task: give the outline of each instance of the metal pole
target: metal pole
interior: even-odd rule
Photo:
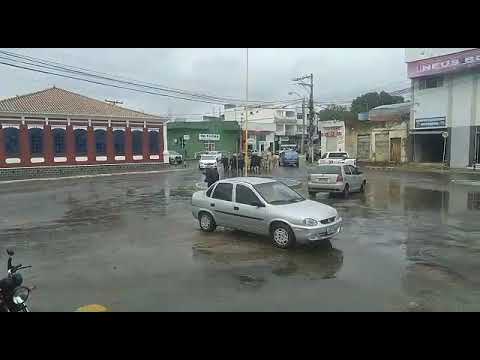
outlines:
[[[244,160],[244,177],[248,176],[247,164],[248,146],[248,74],[249,76],[248,71],[249,71],[248,66],[248,47],[246,50],[246,95],[245,116],[245,139]]]
[[[301,154],[304,154],[304,143],[305,125],[305,118],[306,114],[305,107],[305,97],[303,97],[302,102],[302,121],[303,123],[302,128],[301,145]]]
[[[443,164],[445,168],[445,163],[446,147],[446,141],[447,139],[448,138],[444,137],[444,142],[443,157]]]
[[[314,73],[310,74],[310,102],[310,120],[309,124],[310,128],[309,135],[310,153],[311,159],[310,159],[312,164],[313,162],[313,126],[314,116],[313,95],[313,74]]]

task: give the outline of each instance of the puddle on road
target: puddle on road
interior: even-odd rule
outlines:
[[[334,278],[343,265],[343,252],[332,247],[330,242],[321,245],[311,246],[301,246],[295,249],[285,250],[275,248],[268,238],[236,231],[226,230],[221,229],[216,232],[195,241],[192,248],[193,258],[201,264],[221,269],[230,273],[233,278],[239,280],[242,284],[249,283],[248,279],[263,279],[259,281],[251,281],[257,287],[266,282],[270,276],[280,277],[301,276],[310,280],[319,279],[329,279]]]

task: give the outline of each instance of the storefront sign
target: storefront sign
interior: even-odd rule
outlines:
[[[324,128],[323,132],[322,130],[322,135],[328,137],[334,137],[341,136],[342,134],[341,127],[337,127],[333,128]]]
[[[190,135],[185,135],[184,134],[183,139],[187,141],[190,140]]]
[[[289,137],[282,137],[281,136],[280,141],[284,142],[288,142],[289,141]]]
[[[423,60],[408,63],[407,67],[408,77],[413,78],[423,76],[445,73],[474,67],[480,65],[480,49],[473,49],[454,54],[445,55]]]
[[[199,140],[202,141],[219,141],[220,139],[220,135],[218,134],[199,134]]]
[[[421,118],[415,119],[415,128],[418,129],[437,128],[441,128],[446,127],[446,118],[444,117],[436,117],[432,118]]]

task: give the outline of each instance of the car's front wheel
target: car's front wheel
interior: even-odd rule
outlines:
[[[366,182],[364,181],[361,186],[360,189],[360,193],[364,193],[365,192],[365,188]]]
[[[343,195],[345,199],[349,197],[350,190],[349,188],[349,184],[346,184],[343,191]]]
[[[295,243],[295,237],[292,230],[288,225],[281,223],[277,223],[272,226],[271,232],[272,238],[274,245],[280,248],[285,249],[292,247]]]
[[[215,230],[216,226],[215,222],[213,218],[210,214],[206,212],[202,212],[199,216],[199,224],[202,231],[208,232],[212,232]]]

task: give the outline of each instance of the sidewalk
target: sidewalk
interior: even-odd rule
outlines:
[[[440,164],[426,164],[410,163],[398,165],[382,165],[371,163],[359,163],[358,167],[370,170],[383,171],[415,172],[418,173],[428,173],[449,175],[453,175],[457,174],[466,175],[480,176],[480,169],[475,170],[471,169],[461,168],[445,168]]]

